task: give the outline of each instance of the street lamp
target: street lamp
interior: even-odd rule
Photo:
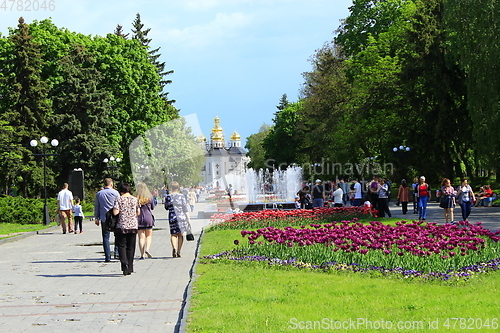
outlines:
[[[104,158],[103,162],[106,164],[105,168],[107,169],[111,169],[111,177],[114,181],[114,171],[112,171],[116,169],[120,166],[117,164],[121,162],[121,158],[116,158],[113,156],[112,156],[108,158]]]
[[[42,154],[33,154],[33,156],[41,156],[43,164],[43,176],[44,198],[44,225],[50,225],[50,219],[47,202],[47,198],[46,177],[46,162],[45,160],[47,156],[53,156],[58,154],[47,154],[45,151],[46,144],[50,141],[47,137],[43,136],[40,139],[42,150]],[[53,139],[49,144],[53,147],[57,147],[59,143],[57,139]],[[30,141],[30,147],[35,147],[39,144],[37,140],[34,139]]]
[[[392,149],[399,161],[400,165],[403,164],[402,169],[403,177],[406,176],[407,166],[407,164],[403,157],[406,157],[406,154],[405,154],[402,155],[397,153],[407,153],[410,152],[411,148],[407,146],[401,145],[399,147],[395,147]]]

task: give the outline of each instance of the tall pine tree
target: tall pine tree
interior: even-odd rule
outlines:
[[[143,46],[147,48],[149,54],[149,58],[151,62],[156,66],[158,73],[162,79],[160,82],[162,93],[161,95],[164,100],[166,104],[171,104],[175,102],[175,100],[168,100],[168,92],[163,91],[166,85],[172,83],[172,81],[165,79],[166,76],[171,74],[175,71],[171,70],[167,71],[165,69],[166,65],[165,62],[158,61],[161,55],[159,52],[160,48],[152,49],[151,51],[151,46],[149,45],[152,39],[147,37],[149,32],[150,32],[151,28],[144,29],[144,25],[141,20],[141,16],[138,12],[135,19],[132,24],[133,27],[132,32],[133,34],[132,39],[138,40]]]
[[[4,76],[4,83],[7,88],[2,99],[2,108],[8,113],[3,115],[5,119],[9,121],[9,125],[16,129],[12,142],[16,144],[23,156],[22,161],[18,167],[17,173],[22,176],[21,191],[27,196],[27,182],[42,184],[42,172],[41,163],[35,163],[32,154],[27,148],[31,139],[37,139],[46,134],[50,124],[51,105],[48,96],[48,86],[42,78],[42,71],[43,63],[39,45],[33,41],[29,26],[21,16],[18,22],[17,30],[11,31],[9,41],[12,45],[12,55],[5,61],[3,70],[11,74]],[[51,178],[49,176],[49,185]]]

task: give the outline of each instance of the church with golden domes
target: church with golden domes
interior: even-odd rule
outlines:
[[[247,155],[247,151],[241,146],[241,137],[235,130],[226,144],[223,131],[220,125],[220,120],[217,115],[214,120],[214,126],[211,131],[210,138],[208,142],[206,137],[202,135],[198,136],[198,141],[206,152],[205,164],[202,170],[202,185],[209,186],[216,188],[226,189],[231,183],[233,179],[244,176],[250,159]]]

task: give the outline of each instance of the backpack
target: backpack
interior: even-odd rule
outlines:
[[[106,213],[105,228],[108,231],[112,231],[117,228],[116,227],[118,223],[119,217],[119,215],[113,215],[113,208],[112,208]]]

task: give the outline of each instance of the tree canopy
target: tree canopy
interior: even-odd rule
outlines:
[[[123,158],[117,176],[122,180],[129,181],[133,179],[127,148],[136,137],[161,124],[178,117],[178,111],[166,97],[165,85],[171,81],[165,81],[164,76],[170,73],[164,70],[165,66],[159,59],[158,49],[151,51],[149,45],[151,39],[145,40],[148,29],[134,25],[134,38],[128,39],[121,26],[107,36],[90,36],[57,27],[49,20],[35,21],[29,24],[20,18],[16,29],[10,28],[8,36],[0,36],[0,122],[3,131],[0,137],[1,154],[6,159],[0,170],[3,181],[2,189],[6,192],[9,187],[18,187],[24,195],[35,196],[40,193],[42,182],[42,160],[34,155],[41,153],[40,145],[35,148],[29,148],[29,141],[44,136],[57,139],[60,146],[45,148],[56,156],[46,157],[49,188],[56,188],[55,183],[67,182],[69,173],[75,168],[82,168],[86,172],[88,185],[96,186],[102,182],[102,178],[108,175],[103,159],[112,156]],[[137,37],[142,30],[142,39]]]

